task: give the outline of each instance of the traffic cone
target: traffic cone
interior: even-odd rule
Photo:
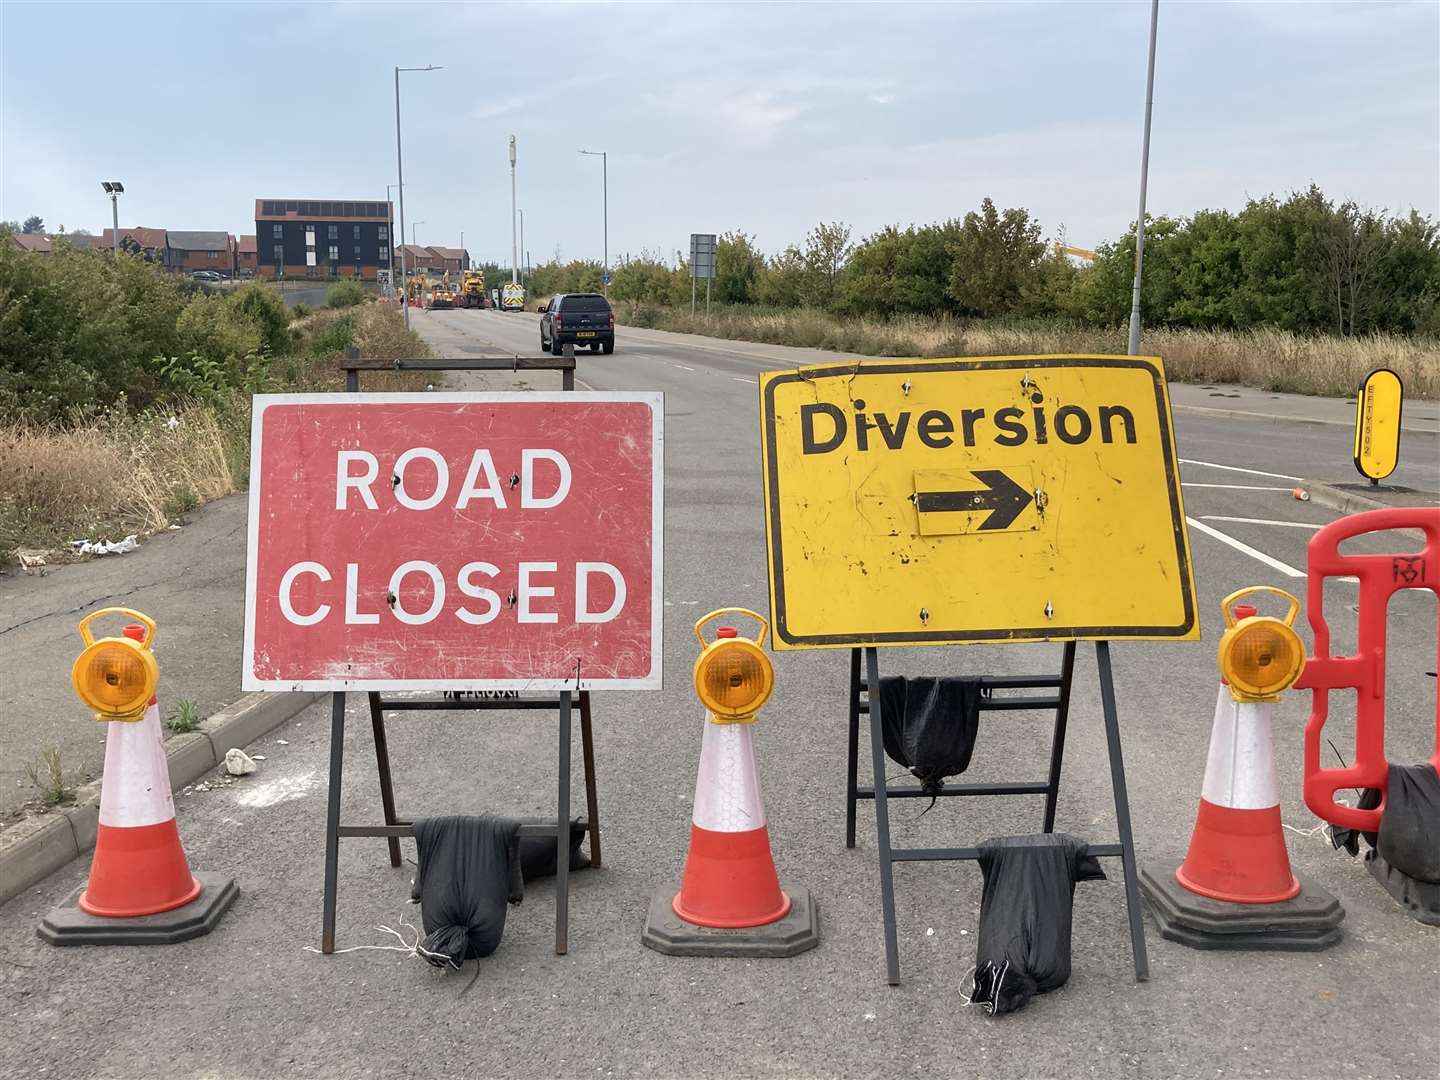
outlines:
[[[1217,699],[1199,807],[1186,857],[1171,874],[1155,874],[1142,867],[1139,880],[1164,937],[1199,948],[1319,950],[1339,941],[1344,911],[1334,896],[1293,874],[1284,839],[1272,736],[1274,700],[1238,699],[1223,676]],[[1235,607],[1236,619],[1255,619],[1256,609],[1248,604]]]
[[[1232,903],[1267,904],[1291,899],[1300,892],[1300,884],[1291,871],[1283,833],[1274,763],[1271,722],[1272,702],[1236,701],[1222,683],[1217,700],[1199,809],[1187,856],[1175,873],[1177,881],[1192,893]]]
[[[781,890],[772,855],[754,757],[751,724],[718,724],[706,720],[693,807],[689,851],[679,891],[671,902],[674,912],[686,922],[699,926],[734,929],[762,926],[783,918],[791,909],[791,899]]]
[[[169,911],[195,900],[203,886],[191,873],[179,836],[162,735],[157,697],[152,696],[144,717],[138,722],[111,721],[108,726],[97,837],[88,886],[78,900],[79,907],[90,914],[110,918],[135,917]],[[126,626],[125,636],[141,641],[143,627]]]
[[[90,943],[169,943],[207,933],[239,893],[232,879],[215,874],[192,875],[179,836],[157,701],[153,695],[141,721],[109,721],[95,848],[88,882],[74,906],[54,909],[39,926],[39,935],[55,944]],[[125,637],[144,641],[145,628],[134,624],[124,628]]]

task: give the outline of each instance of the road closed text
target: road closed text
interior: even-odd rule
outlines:
[[[658,678],[658,395],[514,394],[425,394],[265,398],[253,465],[250,586],[254,685],[470,688],[583,680],[592,685]]]

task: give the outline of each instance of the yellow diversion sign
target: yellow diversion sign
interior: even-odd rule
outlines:
[[[1393,473],[1398,464],[1403,394],[1401,379],[1393,370],[1382,368],[1370,372],[1362,383],[1358,397],[1353,459],[1357,470],[1374,484]]]
[[[760,383],[766,512],[774,648],[1125,638],[1192,639],[1200,635],[1164,369],[1158,357],[1048,356],[836,363],[765,374]]]

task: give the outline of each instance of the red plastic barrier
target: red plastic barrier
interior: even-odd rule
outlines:
[[[1385,807],[1365,811],[1335,803],[1337,790],[1372,787],[1386,793],[1388,764],[1384,747],[1387,608],[1392,594],[1403,589],[1430,589],[1440,601],[1440,508],[1405,506],[1350,515],[1320,529],[1308,545],[1308,617],[1314,636],[1314,652],[1294,688],[1312,690],[1312,710],[1304,735],[1304,794],[1307,805],[1318,817],[1337,826],[1368,831],[1377,830]],[[1343,576],[1358,577],[1358,655],[1343,657],[1330,656],[1330,630],[1324,618],[1324,579]],[[1329,713],[1329,690],[1356,688],[1354,762],[1347,767],[1325,768],[1321,766],[1322,732]],[[1418,529],[1424,534],[1422,547],[1403,554],[1342,555],[1338,549],[1343,541],[1369,533],[1397,529]],[[1436,699],[1436,750],[1429,762],[1440,771],[1440,697]],[[1440,607],[1437,603],[1437,643],[1440,639]]]

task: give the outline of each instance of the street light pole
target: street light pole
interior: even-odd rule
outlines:
[[[1152,0],[1142,154],[1138,216],[1136,226],[1136,241],[1135,264],[1129,332],[1128,353],[1135,356],[1139,353],[1141,327],[1141,294],[1148,171],[1154,79],[1155,56],[1159,0]]]
[[[516,217],[517,213],[516,200],[516,138],[512,133],[509,137],[509,157],[512,187],[512,284],[518,283],[518,242],[516,234]]]
[[[118,195],[124,192],[123,184],[118,181],[102,181],[102,188],[110,196],[112,203],[112,254],[118,257],[119,247],[118,208]]]
[[[604,295],[608,298],[609,271],[608,254],[608,152],[594,152],[582,149],[578,152],[585,155],[602,157],[602,197],[603,212],[602,216],[603,240],[603,258],[602,283]]]
[[[400,199],[400,222],[401,248],[400,252],[402,297],[402,307],[404,311],[405,324],[408,330],[410,323],[408,292],[405,288],[406,269],[403,236],[405,229],[404,206],[403,163],[401,144],[400,73],[417,71],[424,72],[442,69],[437,66],[428,64],[425,68],[395,66],[395,94],[397,157],[397,176]]]
[[[523,252],[525,248],[524,241],[524,215],[523,208],[518,210],[519,220],[519,247],[518,252]],[[520,276],[522,283],[524,278],[523,272]]]

